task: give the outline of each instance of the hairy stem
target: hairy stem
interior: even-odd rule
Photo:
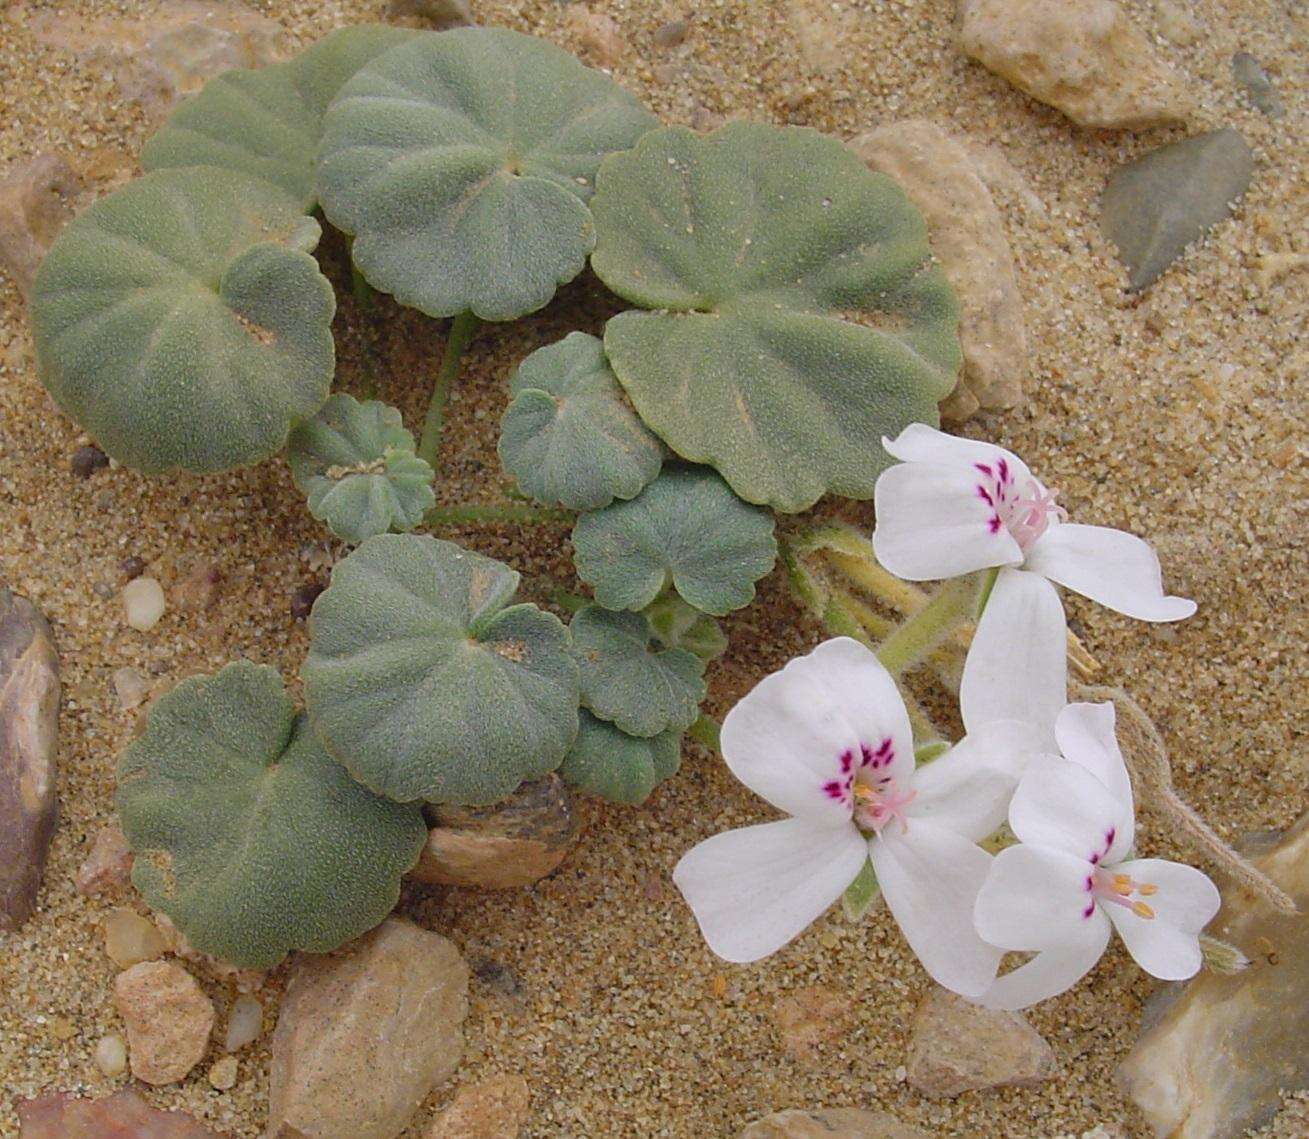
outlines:
[[[445,405],[453,379],[457,372],[460,360],[477,327],[478,319],[469,310],[454,317],[450,325],[442,358],[426,414],[421,438],[416,455],[435,468],[443,429]]]
[[[971,575],[946,581],[927,603],[910,616],[885,639],[877,649],[878,658],[891,674],[897,676],[919,663],[963,622],[972,616],[978,585],[977,577]]]
[[[573,512],[560,509],[513,504],[509,505],[480,505],[436,506],[429,510],[423,519],[427,525],[470,523],[518,523],[535,524],[570,523],[577,517]]]
[[[1299,912],[1295,901],[1275,882],[1226,843],[1193,808],[1180,797],[1172,785],[1171,766],[1162,736],[1151,718],[1132,696],[1120,688],[1103,686],[1083,686],[1079,695],[1094,699],[1109,700],[1126,712],[1136,739],[1129,739],[1124,754],[1141,790],[1147,792],[1155,809],[1167,817],[1195,846],[1241,885],[1262,898],[1283,913],[1294,914]]]

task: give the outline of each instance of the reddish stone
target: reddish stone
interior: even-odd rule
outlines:
[[[184,1113],[159,1111],[149,1106],[141,1096],[132,1090],[123,1090],[110,1097],[98,1100],[81,1099],[67,1093],[56,1093],[16,1103],[16,1109],[20,1123],[20,1139],[231,1139],[227,1134],[214,1131]]]

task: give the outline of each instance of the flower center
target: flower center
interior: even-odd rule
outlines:
[[[1094,911],[1097,902],[1119,905],[1129,909],[1140,918],[1150,919],[1156,915],[1152,907],[1141,899],[1158,893],[1158,887],[1149,883],[1139,883],[1126,874],[1097,866],[1087,877],[1085,889],[1091,896],[1083,913],[1083,917],[1089,917]]]
[[[886,736],[875,747],[862,742],[858,749],[847,749],[838,756],[840,776],[824,783],[821,788],[827,796],[850,807],[853,820],[862,830],[878,832],[892,819],[899,819],[902,828],[908,829],[905,809],[915,796],[914,790],[903,790],[896,784],[889,770],[895,756],[892,740]]]
[[[914,789],[903,790],[888,778],[876,786],[856,780],[853,790],[854,805],[853,820],[861,830],[879,833],[892,819],[899,822],[903,834],[909,829],[905,811],[917,793]]]
[[[1002,527],[1006,528],[1025,554],[1053,521],[1067,521],[1067,511],[1055,502],[1056,492],[1047,489],[1035,478],[1028,477],[1021,488],[1006,458],[1000,457],[994,464],[976,463],[975,467],[982,477],[977,486],[977,495],[992,509],[988,524],[991,534],[998,533]]]

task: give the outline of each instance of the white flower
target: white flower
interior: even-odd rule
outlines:
[[[1202,965],[1198,934],[1217,912],[1220,894],[1207,876],[1192,867],[1159,859],[1128,859],[1134,839],[1134,811],[1130,780],[1114,735],[1113,704],[1070,704],[1059,716],[1055,730],[1063,758],[1051,756],[1033,760],[1018,785],[1009,810],[1010,827],[1021,842],[998,853],[975,902],[977,932],[987,941],[1003,949],[1035,951],[1033,959],[999,978],[979,1001],[993,1008],[1023,1008],[1068,989],[1090,970],[1104,952],[1114,927],[1137,963],[1153,976],[1171,980],[1191,977]]]
[[[868,648],[847,637],[828,641],[759,683],[724,719],[721,747],[730,769],[744,784],[791,817],[716,835],[693,848],[678,863],[673,877],[693,911],[711,950],[727,960],[746,963],[769,955],[797,935],[843,893],[870,859],[887,906],[930,975],[962,995],[979,995],[994,979],[1001,953],[978,938],[972,918],[974,900],[992,859],[974,842],[999,826],[1025,756],[1023,727],[983,717],[969,737],[935,762],[916,768],[908,715],[893,679]]]
[[[1196,609],[1194,601],[1164,595],[1159,561],[1147,542],[1116,529],[1068,523],[1063,509],[1020,459],[998,446],[948,435],[918,422],[905,428],[895,440],[883,440],[888,453],[902,461],[882,474],[875,487],[876,526],[872,540],[877,558],[888,571],[910,581],[945,579],[992,567],[1009,567],[1053,581],[1125,615],[1149,621],[1171,621],[1189,617]]]

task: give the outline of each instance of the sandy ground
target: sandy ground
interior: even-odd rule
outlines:
[[[1306,274],[1263,285],[1254,272],[1257,255],[1305,248],[1305,9],[1289,1],[1203,0],[1194,6],[1204,34],[1191,48],[1159,47],[1191,80],[1203,104],[1194,129],[1234,123],[1257,150],[1255,181],[1238,215],[1138,301],[1121,292],[1124,275],[1096,226],[1096,196],[1113,165],[1170,137],[1083,132],[965,59],[952,47],[950,3],[843,3],[796,5],[831,25],[801,45],[793,8],[773,0],[710,0],[695,7],[665,1],[594,4],[617,20],[629,45],[615,73],[665,117],[706,121],[705,112],[810,124],[844,137],[900,116],[924,115],[995,149],[1014,169],[998,196],[1018,259],[1036,380],[1030,410],[974,422],[970,429],[1019,450],[1079,518],[1149,534],[1160,550],[1171,589],[1200,601],[1199,616],[1179,627],[1153,629],[1070,600],[1075,625],[1114,678],[1137,694],[1168,735],[1181,788],[1225,836],[1289,824],[1305,807],[1305,370]],[[1062,1074],[1039,1087],[928,1102],[902,1082],[908,1020],[927,982],[884,914],[856,927],[831,914],[783,952],[755,968],[731,968],[709,956],[668,877],[677,857],[697,839],[766,814],[704,751],[688,748],[682,771],[639,810],[593,807],[581,846],[555,877],[521,893],[412,893],[405,911],[458,943],[477,970],[460,1082],[497,1070],[522,1071],[531,1086],[530,1136],[729,1136],[754,1116],[788,1106],[876,1105],[941,1136],[1078,1137],[1097,1126],[1145,1134],[1112,1080],[1153,986],[1117,949],[1085,984],[1030,1014],[1057,1052]],[[98,925],[109,903],[78,898],[71,878],[111,807],[113,758],[131,730],[109,678],[123,664],[160,678],[243,655],[296,674],[307,631],[288,611],[293,589],[320,574],[325,535],[306,513],[282,462],[215,477],[150,480],[118,468],[81,482],[68,472],[79,431],[54,410],[35,378],[22,300],[0,279],[0,577],[43,607],[56,628],[66,685],[59,792],[62,812],[39,914],[19,934],[0,937],[0,1086],[17,1097],[60,1088],[101,1095],[112,1089],[90,1061],[98,1037],[118,1027]],[[49,4],[10,2],[0,22],[0,163],[50,149],[85,155],[107,142],[138,149],[143,122],[67,54],[36,45],[26,21]],[[590,278],[571,286],[546,314],[480,334],[454,391],[438,490],[444,502],[497,501],[503,484],[493,445],[508,372],[525,353],[575,327],[596,330],[615,303]],[[343,390],[378,393],[417,419],[435,368],[442,326],[386,303],[368,324],[344,295],[336,328]],[[730,662],[712,668],[712,708],[720,714],[761,675],[818,638],[773,576],[755,605],[732,619]],[[135,554],[171,589],[193,563],[212,562],[225,575],[220,600],[207,614],[171,609],[148,635],[127,629],[118,597],[120,560]],[[244,1138],[259,1134],[266,1103],[266,1052],[243,1052],[238,1086],[215,1093],[199,1067],[186,1085],[149,1093],[157,1104],[183,1107]],[[810,1067],[784,1055],[769,1013],[788,991],[813,984],[849,996],[849,1030]],[[570,570],[565,528],[450,530],[450,536],[515,565],[536,595]],[[381,2],[258,3],[299,39],[380,14]],[[1233,51],[1250,50],[1273,74],[1289,112],[1276,122],[1249,108],[1230,78]],[[478,16],[570,43],[557,2],[474,3]],[[667,19],[694,17],[686,47],[661,55],[651,35]],[[66,10],[148,16],[150,2],[60,4]],[[1140,836],[1146,854],[1184,855],[1156,822]],[[8,1095],[0,1103],[0,1135],[17,1133]],[[1151,5],[1130,4],[1134,19],[1152,28]],[[341,280],[340,242],[329,243],[329,262]],[[844,515],[867,525],[869,508],[851,504]]]

